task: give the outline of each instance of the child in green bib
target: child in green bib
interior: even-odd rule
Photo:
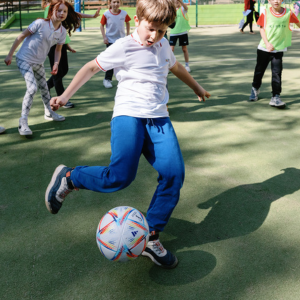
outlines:
[[[271,7],[263,11],[257,23],[260,27],[260,33],[262,38],[258,46],[257,53],[257,62],[254,73],[251,94],[249,98],[250,101],[257,101],[263,76],[270,61],[271,61],[272,81],[272,96],[269,105],[273,107],[284,108],[286,104],[280,99],[281,89],[282,62],[283,54],[291,44],[292,30],[290,24],[294,23],[300,28],[300,22],[291,10],[281,7],[282,0],[268,0]]]
[[[171,29],[170,34],[170,39],[169,43],[173,52],[176,44],[178,38],[179,40],[179,46],[182,46],[182,50],[184,55],[185,61],[185,69],[189,72],[191,71],[189,65],[189,55],[187,47],[189,45],[188,36],[188,32],[191,28],[189,24],[187,12],[188,10],[188,6],[181,0],[175,0],[176,4],[177,11],[175,23],[175,27]]]

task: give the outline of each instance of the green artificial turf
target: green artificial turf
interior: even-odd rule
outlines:
[[[163,299],[244,300],[257,299],[272,300],[277,299],[294,300],[299,298],[300,258],[299,216],[300,212],[300,158],[299,153],[300,111],[298,75],[299,57],[299,33],[293,33],[293,44],[284,57],[283,85],[282,100],[287,103],[287,109],[281,110],[269,107],[270,93],[270,68],[265,73],[259,101],[254,103],[247,102],[250,93],[259,35],[239,34],[237,26],[227,27],[191,29],[189,46],[191,73],[213,96],[204,103],[199,103],[193,92],[171,74],[168,79],[170,97],[169,112],[180,143],[186,167],[186,176],[180,200],[161,238],[164,246],[176,254],[179,260],[179,266],[173,270],[160,269],[147,258],[142,257],[125,264],[109,262],[98,251],[95,238],[96,228],[101,217],[111,208],[121,205],[130,205],[145,213],[155,189],[157,174],[142,156],[136,179],[128,188],[113,194],[103,194],[82,190],[70,194],[57,215],[50,215],[44,204],[45,190],[57,165],[108,165],[110,156],[110,124],[116,88],[116,80],[113,89],[107,90],[102,85],[104,74],[99,72],[72,97],[75,109],[60,109],[59,112],[67,118],[64,122],[48,122],[43,119],[43,106],[39,93],[35,96],[29,119],[29,125],[33,132],[32,138],[20,137],[17,128],[26,84],[17,69],[15,59],[10,67],[0,64],[0,124],[8,129],[0,138],[0,299],[7,300],[32,299],[92,299]],[[66,87],[78,70],[105,48],[98,31],[86,31],[72,35],[72,46],[78,53],[68,53],[70,69],[64,80]],[[1,32],[0,61],[4,60],[18,32]],[[178,61],[183,63],[183,53],[177,45],[175,52]],[[45,61],[46,73],[50,76],[49,63]]]

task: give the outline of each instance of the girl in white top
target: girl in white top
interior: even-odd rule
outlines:
[[[131,19],[128,15],[126,11],[120,10],[119,8],[121,4],[121,0],[110,0],[110,9],[104,13],[100,22],[101,23],[100,28],[103,37],[104,43],[108,47],[114,43],[120,38],[125,37],[125,33],[124,22],[126,23],[126,34],[129,35],[130,33],[130,23],[129,23]],[[103,80],[103,84],[105,88],[112,88],[113,68],[105,73],[105,79]],[[104,26],[106,26],[106,32],[104,27]]]
[[[49,19],[38,19],[29,25],[27,29],[17,37],[10,50],[5,60],[6,65],[11,65],[13,54],[19,45],[24,42],[16,55],[16,59],[17,65],[26,82],[27,90],[23,100],[21,117],[19,120],[19,131],[20,135],[33,135],[28,125],[28,117],[32,104],[34,95],[39,87],[42,99],[44,104],[45,112],[44,118],[47,120],[60,121],[65,121],[64,117],[52,111],[50,104],[50,96],[47,85],[44,66],[44,62],[52,45],[57,44],[55,52],[55,62],[51,73],[56,75],[61,55],[61,49],[65,41],[67,30],[70,36],[72,31],[79,27],[80,21],[71,4],[64,0],[60,0],[50,7],[49,12]]]

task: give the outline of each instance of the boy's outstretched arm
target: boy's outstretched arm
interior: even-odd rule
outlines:
[[[211,96],[209,92],[208,92],[200,85],[197,82],[186,70],[179,62],[176,62],[176,63],[170,70],[173,74],[191,88],[199,98],[199,101],[205,101],[205,97],[208,98]]]
[[[62,95],[57,97],[53,97],[50,101],[50,103],[52,110],[56,110],[60,107],[65,105],[68,101],[82,85],[84,85],[92,76],[100,71],[100,69],[97,65],[94,59],[83,66],[77,73],[73,79],[68,87]]]
[[[81,18],[96,18],[98,17],[100,13],[101,7],[99,7],[94,15],[79,13],[77,14],[79,14]]]

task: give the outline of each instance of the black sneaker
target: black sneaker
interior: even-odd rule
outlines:
[[[45,195],[45,203],[47,208],[50,213],[54,214],[58,213],[59,209],[60,209],[65,198],[71,191],[75,189],[70,178],[70,174],[73,169],[65,166],[66,165],[59,165],[55,170],[53,174],[52,178],[47,188]]]
[[[158,233],[152,232],[148,243],[146,248],[145,249],[142,253],[143,256],[147,256],[148,257],[156,264],[161,267],[171,269],[176,267],[178,263],[178,258],[169,251],[165,249],[159,240],[159,236]]]
[[[65,108],[74,108],[75,105],[71,102],[69,101],[62,107]]]

